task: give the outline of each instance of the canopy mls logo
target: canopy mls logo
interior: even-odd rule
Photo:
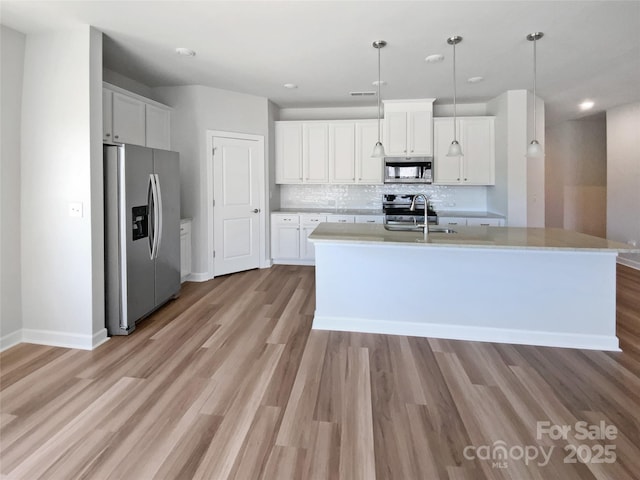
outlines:
[[[530,445],[524,446],[519,445],[508,447],[505,441],[499,440],[490,445],[483,445],[478,447],[470,446],[466,446],[463,451],[464,458],[468,460],[492,460],[492,468],[508,468],[508,460],[524,461],[527,466],[533,461],[537,461],[537,465],[542,467],[547,465],[554,450],[554,446],[547,447]]]
[[[605,444],[596,442],[614,441],[617,437],[618,429],[613,425],[609,425],[602,421],[596,424],[590,424],[585,421],[579,421],[572,425],[553,424],[549,421],[538,421],[536,425],[536,440],[547,438],[554,441],[568,442],[563,448],[564,454],[563,463],[581,463],[585,464],[594,463],[614,463],[617,459],[614,444]],[[522,461],[527,466],[534,463],[540,467],[548,466],[557,445],[544,446],[540,445],[520,445],[508,446],[504,440],[498,440],[490,444],[478,446],[469,445],[464,448],[463,453],[464,458],[468,460],[482,460],[491,461],[493,468],[508,468],[508,461]],[[579,443],[585,441],[591,443]]]

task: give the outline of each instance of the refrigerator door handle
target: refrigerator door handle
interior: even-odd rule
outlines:
[[[156,227],[157,229],[154,235],[156,242],[155,258],[158,258],[160,248],[162,240],[163,222],[163,215],[162,194],[160,180],[158,174],[154,174],[155,179],[156,191],[156,202],[155,204],[157,208],[156,223]]]
[[[156,179],[157,175],[153,174],[150,174],[150,189],[151,197],[150,202],[151,228],[150,239],[151,243],[150,260],[156,259],[158,254],[159,234],[160,213],[159,212],[159,198],[158,187]]]
[[[149,174],[148,190],[147,199],[147,211],[149,226],[148,236],[149,252],[150,259],[153,259],[155,242],[155,218],[153,213],[154,211],[155,200],[154,191],[154,181],[153,174]]]

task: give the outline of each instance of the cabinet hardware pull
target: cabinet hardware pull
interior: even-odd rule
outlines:
[[[117,135],[116,134],[114,138],[118,139],[120,137]]]
[[[112,135],[110,133],[105,133],[107,134],[104,136],[109,137]]]

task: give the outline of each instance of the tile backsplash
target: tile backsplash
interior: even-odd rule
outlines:
[[[378,185],[321,185],[280,185],[280,204],[282,208],[319,208],[352,209],[382,209],[382,194],[398,194],[423,193],[427,195],[436,210],[456,210],[487,211],[486,186],[465,186],[461,187],[451,186],[393,184]]]

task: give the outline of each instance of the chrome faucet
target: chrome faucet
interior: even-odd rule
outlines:
[[[428,197],[424,194],[417,194],[413,196],[413,198],[409,210],[411,211],[415,211],[418,197],[422,197],[424,200],[424,223],[423,227],[424,237],[426,239],[428,235]]]

